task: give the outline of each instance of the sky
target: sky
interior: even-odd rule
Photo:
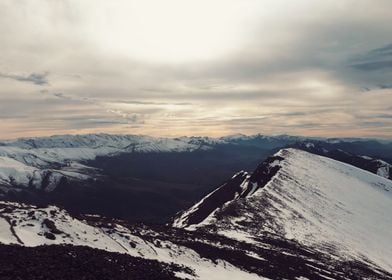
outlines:
[[[232,134],[285,134],[330,137],[373,137],[392,138],[392,1],[388,0],[157,0],[118,0],[114,1],[96,0],[0,0],[0,139],[60,134],[107,133],[144,134],[155,136],[172,136],[193,135],[218,136]]]

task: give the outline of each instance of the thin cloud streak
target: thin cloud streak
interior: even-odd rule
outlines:
[[[32,83],[36,85],[44,85],[48,84],[48,78],[47,80],[48,74],[49,73],[33,73],[26,75],[8,74],[0,73],[0,78],[6,78],[11,79],[22,82],[28,82]]]

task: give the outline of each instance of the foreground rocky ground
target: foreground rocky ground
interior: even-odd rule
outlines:
[[[0,267],[0,279],[7,280],[27,279],[32,280],[40,279],[51,280],[73,279],[88,280],[98,279],[107,280],[116,279],[120,280],[131,279],[137,280],[154,279],[170,280],[175,279],[181,279],[174,274],[186,270],[180,266],[167,264],[152,260],[148,260],[141,258],[118,253],[113,253],[82,246],[62,245],[41,246],[32,248],[15,245],[0,245],[0,254],[1,258]]]

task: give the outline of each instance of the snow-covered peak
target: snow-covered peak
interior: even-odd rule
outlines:
[[[244,134],[238,133],[239,134],[234,134],[221,137],[220,139],[227,140],[246,140],[252,137],[253,136],[249,136]]]
[[[166,152],[189,152],[197,150],[205,150],[211,148],[211,146],[221,142],[220,140],[208,138],[185,137],[181,138],[157,138],[139,135],[122,135],[100,134],[88,134],[84,135],[68,135],[34,138],[23,138],[12,141],[6,141],[0,142],[0,156],[12,158],[25,164],[37,167],[47,166],[56,163],[63,163],[67,161],[77,161],[90,160],[94,159],[98,156],[109,156],[114,154],[138,152],[143,153]]]
[[[168,138],[157,138],[141,135],[127,135],[105,134],[87,134],[83,135],[59,135],[47,137],[29,138],[22,138],[15,140],[2,142],[0,146],[12,146],[27,149],[40,149],[63,148],[85,148],[96,149],[104,147],[108,148],[125,149],[140,151],[140,152],[147,151],[161,151],[179,150],[195,148],[197,146],[187,145],[189,141],[186,139],[174,138],[176,139]]]
[[[270,174],[268,182],[255,186],[256,190],[249,195],[232,199],[220,206],[207,214],[203,212],[204,219],[197,223],[189,219],[190,214],[197,217],[197,211],[208,196],[192,209],[192,212],[186,211],[175,220],[174,226],[181,227],[191,230],[199,230],[216,233],[230,238],[257,243],[257,237],[267,234],[273,234],[289,240],[295,240],[324,252],[328,252],[341,259],[365,260],[387,270],[392,270],[392,245],[390,240],[392,229],[392,218],[389,214],[392,210],[392,181],[355,167],[335,160],[294,149],[283,149],[273,156],[277,160],[268,160],[266,164],[260,165],[250,177],[244,178],[237,187],[250,182],[259,182],[257,178],[267,178],[260,175]],[[272,173],[266,171],[275,169]]]

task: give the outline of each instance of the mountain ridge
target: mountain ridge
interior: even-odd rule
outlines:
[[[272,234],[299,241],[334,254],[343,254],[354,258],[363,256],[377,262],[381,266],[388,270],[392,270],[392,264],[388,261],[391,257],[392,249],[385,245],[388,241],[392,223],[392,219],[384,214],[389,213],[392,203],[392,181],[355,167],[332,159],[290,148],[281,150],[275,155],[284,158],[277,163],[273,161],[273,166],[280,166],[279,170],[271,177],[268,183],[246,198],[237,198],[220,205],[206,216],[199,224],[191,223],[187,220],[188,210],[179,215],[174,221],[173,226],[193,230],[200,230],[246,240],[253,236]],[[194,216],[198,209],[191,209]],[[375,239],[368,236],[377,235]]]

